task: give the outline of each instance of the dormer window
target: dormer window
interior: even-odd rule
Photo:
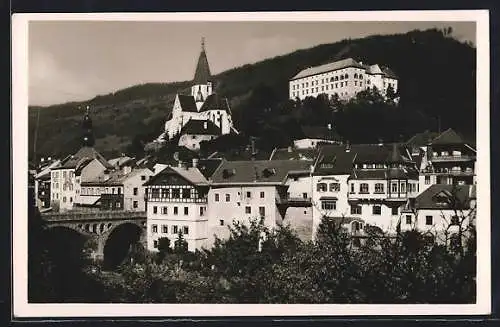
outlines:
[[[275,168],[265,168],[263,171],[263,175],[266,179],[267,178],[276,174],[276,172]]]

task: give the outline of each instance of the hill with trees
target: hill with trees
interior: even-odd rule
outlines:
[[[475,136],[476,108],[476,49],[469,43],[460,42],[454,38],[451,28],[442,30],[412,31],[404,34],[378,35],[317,46],[225,71],[215,76],[217,92],[230,100],[236,126],[244,135],[259,137],[266,140],[264,145],[268,147],[279,146],[289,143],[291,139],[301,136],[300,126],[325,126],[326,119],[331,122],[340,138],[354,142],[377,142],[381,139],[389,141],[407,138],[417,131],[452,128],[470,138]],[[97,149],[109,156],[125,152],[133,154],[144,144],[159,135],[170,112],[176,92],[184,93],[190,85],[190,81],[171,83],[152,83],[135,86],[109,94],[98,96],[86,102],[29,108],[29,126],[30,158],[33,154],[35,136],[38,157],[42,155],[60,156],[75,152],[79,146],[80,126],[84,106],[91,105]],[[316,99],[306,99],[299,103],[288,100],[288,80],[302,69],[349,57],[368,63],[375,63],[390,67],[399,76],[398,105],[375,100],[368,94],[362,94],[348,103],[338,103]]]

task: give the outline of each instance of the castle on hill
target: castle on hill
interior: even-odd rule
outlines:
[[[165,124],[164,132],[160,135],[156,141],[161,143],[179,136],[178,146],[183,146],[191,150],[199,150],[201,141],[208,141],[216,138],[222,135],[233,133],[237,134],[239,132],[234,128],[231,114],[231,110],[227,99],[222,97],[214,92],[214,82],[211,74],[205,49],[204,41],[202,38],[201,50],[195,72],[194,77],[189,95],[177,94],[173,106],[172,112]]]

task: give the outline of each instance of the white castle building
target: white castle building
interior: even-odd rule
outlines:
[[[199,143],[204,140],[210,140],[222,135],[233,133],[238,133],[233,126],[230,107],[227,99],[220,96],[214,92],[214,86],[205,50],[204,42],[202,39],[202,49],[198,61],[191,89],[190,95],[177,94],[174,103],[171,115],[165,125],[165,132],[159,137],[157,141],[162,141],[169,140],[177,136],[182,135],[178,145],[187,147],[194,150],[199,149]]]
[[[347,100],[353,97],[360,91],[375,87],[380,91],[382,95],[386,94],[390,86],[396,93],[398,88],[398,78],[394,72],[387,67],[380,66],[377,64],[371,65],[367,65],[350,58],[302,70],[289,81],[289,99],[304,99],[309,96],[314,97],[323,94],[330,96],[337,94],[340,99]]]

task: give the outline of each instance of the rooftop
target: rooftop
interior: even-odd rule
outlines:
[[[202,120],[190,119],[182,129],[181,132],[182,135],[186,134],[193,135],[221,135],[221,129],[215,125],[212,121],[208,120]]]
[[[453,209],[454,206],[457,209],[470,209],[470,200],[471,200],[476,198],[476,185],[460,185],[438,184],[432,185],[418,196],[415,198],[415,205],[416,209]]]

